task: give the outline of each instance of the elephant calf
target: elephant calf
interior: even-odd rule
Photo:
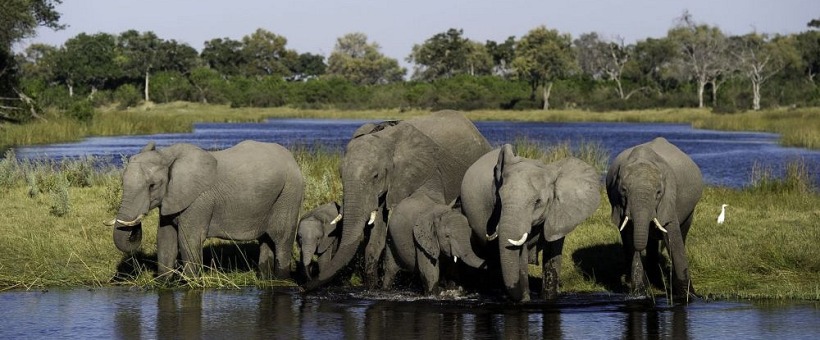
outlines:
[[[114,243],[122,252],[131,253],[138,251],[142,236],[142,219],[151,209],[158,208],[160,215],[157,236],[158,275],[167,276],[175,270],[177,258],[182,260],[184,276],[197,276],[202,268],[202,246],[207,237],[235,240],[258,240],[260,245],[259,268],[262,278],[289,278],[294,236],[304,189],[302,173],[291,152],[278,144],[244,141],[226,150],[209,152],[190,144],[175,144],[159,151],[152,142],[130,158],[122,176],[123,189],[121,205],[115,218],[112,222]]]
[[[309,281],[317,269],[320,273],[326,267],[334,253],[338,250],[340,235],[342,214],[340,214],[341,208],[336,202],[330,202],[315,208],[307,214],[300,220],[297,235],[297,241],[300,251],[300,269],[304,274]],[[312,265],[314,255],[319,259]]]
[[[448,262],[453,265],[460,260],[467,265],[474,268],[484,268],[484,261],[473,252],[470,241],[472,232],[465,216],[461,213],[459,208],[435,202],[424,194],[417,193],[399,203],[390,217],[390,226],[388,230],[391,241],[385,254],[383,284],[383,289],[389,289],[397,272],[401,270],[419,272],[423,280],[426,292],[432,292],[437,289],[440,276],[442,262]]]

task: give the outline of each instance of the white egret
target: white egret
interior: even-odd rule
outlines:
[[[725,208],[726,206],[727,208],[728,204],[722,204],[721,208],[721,212],[717,218],[717,223],[719,224],[723,224],[725,219]]]

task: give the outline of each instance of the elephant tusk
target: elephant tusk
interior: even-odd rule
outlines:
[[[665,233],[669,233],[668,232],[662,225],[658,220],[657,218],[654,218],[653,221],[656,225],[658,229]]]
[[[621,225],[619,229],[619,231],[622,231],[625,227],[629,219],[629,217],[627,216],[625,216],[624,220]]]
[[[141,223],[141,221],[144,216],[144,214],[140,214],[140,215],[136,217],[133,221],[125,221],[118,219],[114,220],[118,223],[124,226],[131,227],[135,226]]]
[[[453,260],[455,264],[456,263],[458,262],[458,258],[457,256],[453,256]]]
[[[116,218],[115,218],[108,221],[103,222],[104,225],[107,226],[114,226],[117,221]]]
[[[367,225],[373,225],[376,219],[376,214],[377,214],[376,210],[375,210],[371,212],[370,217],[367,223]]]
[[[485,234],[486,239],[487,241],[491,241],[495,240],[498,236],[498,232],[496,231],[493,235]]]
[[[334,225],[339,222],[342,218],[342,214],[338,214],[338,216],[333,219],[330,223],[330,225]]]
[[[521,238],[522,239],[516,240],[508,239],[508,242],[515,246],[519,246],[523,245],[526,241],[528,236],[528,233],[525,232]]]

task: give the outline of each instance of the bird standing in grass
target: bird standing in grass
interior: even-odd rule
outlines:
[[[719,224],[723,224],[725,219],[725,207],[729,206],[727,205],[729,204],[722,204],[721,209],[721,211],[718,217],[717,218],[717,223]]]

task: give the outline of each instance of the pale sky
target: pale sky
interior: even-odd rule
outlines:
[[[503,41],[509,36],[520,37],[539,25],[573,35],[573,40],[583,33],[596,32],[606,38],[621,36],[628,44],[650,37],[663,37],[685,9],[691,13],[695,21],[719,27],[727,34],[736,35],[753,31],[785,34],[806,31],[808,21],[820,17],[820,0],[508,0],[422,0],[406,1],[376,0],[67,0],[56,8],[62,15],[61,21],[70,27],[57,32],[41,28],[37,37],[25,41],[18,46],[18,51],[35,42],[60,46],[68,39],[82,32],[118,34],[129,29],[155,32],[160,38],[185,42],[200,52],[206,40],[225,37],[238,40],[260,27],[287,38],[287,47],[301,53],[307,52],[329,56],[338,38],[348,33],[361,32],[382,47],[381,52],[409,68],[405,60],[414,45],[451,28],[463,29],[465,37],[483,43],[487,40]]]

